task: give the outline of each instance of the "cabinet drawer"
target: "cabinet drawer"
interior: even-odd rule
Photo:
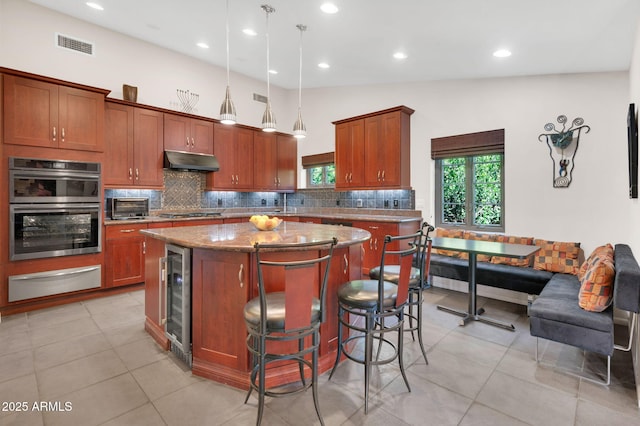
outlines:
[[[131,236],[142,236],[139,232],[141,230],[147,229],[147,224],[124,224],[122,225],[114,225],[106,226],[106,239],[121,238]]]

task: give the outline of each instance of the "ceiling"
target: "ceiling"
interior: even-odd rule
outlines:
[[[232,71],[266,81],[266,15],[260,5],[267,3],[276,9],[269,17],[270,67],[279,73],[270,76],[271,84],[288,89],[298,88],[300,31],[295,26],[304,23],[302,84],[304,88],[395,83],[420,81],[628,70],[640,12],[639,0],[332,0],[340,12],[330,15],[322,12],[319,6],[327,0],[229,0],[230,66]],[[105,8],[101,12],[85,6],[86,0],[30,0],[34,3],[222,67],[226,67],[226,0],[92,0]],[[496,58],[491,55],[498,47],[512,50],[512,57]],[[403,51],[408,57],[402,60],[393,59],[395,51]],[[258,34],[252,37],[242,33],[243,28],[253,28]],[[197,47],[196,42],[207,42],[209,49]],[[331,67],[323,70],[316,65],[322,61]]]

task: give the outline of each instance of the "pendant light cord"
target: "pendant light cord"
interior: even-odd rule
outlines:
[[[267,62],[266,60],[267,68],[267,101],[270,105],[270,60],[269,62],[270,54],[269,29],[269,14],[271,13],[271,9],[265,7],[266,17],[266,27],[267,57]]]
[[[302,78],[302,54],[303,48],[302,44],[303,32],[304,31],[306,30],[306,26],[299,24],[297,26],[300,31],[299,55],[299,108],[300,111],[301,107],[301,98]]]
[[[226,51],[227,73],[227,86],[231,85],[230,84],[230,76],[229,51],[230,53],[229,44],[229,0],[226,0]]]

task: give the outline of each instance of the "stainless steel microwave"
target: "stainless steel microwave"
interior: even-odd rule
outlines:
[[[147,217],[149,214],[149,198],[118,197],[108,198],[106,208],[108,217],[115,220],[134,219],[141,219]]]

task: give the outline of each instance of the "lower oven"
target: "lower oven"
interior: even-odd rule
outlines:
[[[164,263],[166,288],[166,312],[165,333],[171,344],[171,351],[190,366],[192,365],[191,324],[191,249],[166,243]]]
[[[67,203],[55,204],[44,203],[40,204],[10,204],[10,233],[9,238],[10,260],[20,260],[101,252],[101,212],[100,203]]]

